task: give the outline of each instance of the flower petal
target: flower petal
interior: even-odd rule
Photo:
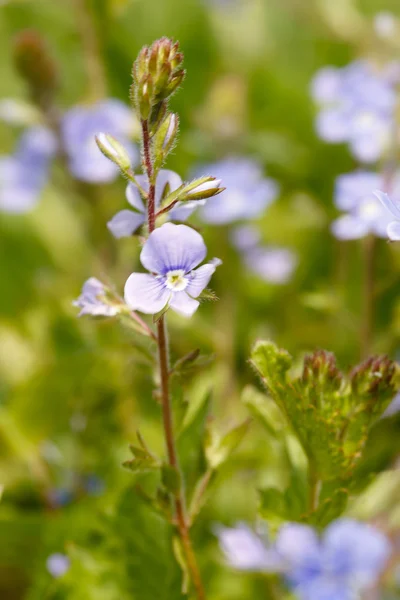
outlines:
[[[216,530],[220,545],[223,552],[229,565],[237,569],[248,571],[274,572],[280,569],[280,563],[276,555],[271,548],[266,545],[259,535],[243,523],[239,523],[233,528],[219,526]]]
[[[208,284],[212,276],[216,269],[216,267],[223,263],[218,259],[214,259],[214,262],[208,263],[202,266],[195,270],[191,274],[191,279],[185,291],[192,297],[197,298]]]
[[[393,221],[388,225],[387,230],[387,234],[390,240],[393,241],[400,241],[400,221]]]
[[[133,183],[129,183],[126,189],[126,197],[130,205],[139,211],[139,212],[144,213],[145,211],[145,207],[143,201],[137,188]],[[147,191],[143,185],[144,181],[141,181],[144,176],[137,176],[136,179],[143,189]],[[146,181],[147,184],[147,178]]]
[[[174,311],[183,316],[187,317],[191,317],[198,308],[200,303],[196,300],[190,297],[184,290],[180,292],[175,292],[172,296],[170,306]]]
[[[174,191],[179,188],[182,184],[182,179],[178,174],[171,170],[165,169],[161,169],[158,174],[156,182],[155,195],[155,203],[157,208],[160,203],[163,193],[167,184],[169,184],[170,192]]]
[[[156,314],[164,308],[170,299],[171,293],[164,285],[162,281],[151,275],[139,273],[132,273],[129,277],[125,285],[124,294],[126,303],[134,310],[137,310],[146,314]]]
[[[323,540],[323,562],[330,573],[339,578],[348,578],[357,585],[360,590],[374,583],[383,569],[391,553],[391,547],[386,537],[377,529],[367,524],[348,519],[339,519],[331,524],[325,532]]]
[[[201,235],[191,228],[185,225],[177,225],[169,223],[165,224],[153,231],[144,245],[140,257],[143,266],[148,270],[163,275],[172,270],[182,269],[187,274],[200,263],[206,257],[206,247]]]
[[[118,239],[124,237],[129,237],[137,230],[139,226],[143,224],[145,220],[145,216],[142,214],[134,212],[130,210],[122,210],[115,215],[107,224],[108,229],[109,229],[114,237]]]
[[[331,230],[333,234],[337,239],[346,240],[352,240],[359,239],[366,236],[369,232],[369,224],[354,216],[347,214],[345,214],[334,221],[331,226]]]
[[[374,194],[380,201],[387,210],[396,218],[400,219],[400,210],[396,204],[387,193],[385,193],[379,190],[374,190]]]

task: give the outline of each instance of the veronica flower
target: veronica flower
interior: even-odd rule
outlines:
[[[377,581],[389,558],[391,551],[390,545],[386,537],[376,529],[366,524],[348,519],[339,519],[330,524],[320,539],[312,527],[294,523],[285,524],[278,533],[275,543],[268,546],[255,533],[241,525],[232,530],[217,532],[222,548],[228,561],[233,567],[245,570],[270,572],[271,570],[284,573],[289,585],[301,600],[354,600]]]
[[[137,148],[129,141],[128,136],[132,132],[134,124],[131,110],[121,102],[112,98],[91,106],[77,106],[69,110],[65,115],[62,121],[62,137],[69,161],[69,169],[76,179],[92,183],[105,183],[114,180],[118,174],[118,168],[101,153],[95,141],[95,134],[104,131],[118,139],[128,151],[132,164],[136,164],[140,158]]]
[[[284,284],[289,281],[297,264],[297,257],[290,249],[278,247],[267,246],[265,247],[255,247],[246,252],[244,256],[245,263],[248,270],[252,272],[265,281],[272,284]]]
[[[199,305],[198,297],[207,285],[216,268],[221,262],[217,259],[196,269],[206,256],[206,248],[202,236],[188,226],[166,223],[152,232],[144,245],[140,255],[141,264],[148,270],[151,274],[135,273],[131,274],[125,285],[125,301],[132,309],[148,314],[155,314],[170,306],[174,311],[185,316],[189,317],[195,312]]]
[[[348,142],[353,155],[361,161],[367,163],[374,162],[379,159],[387,148],[394,122],[394,114],[396,103],[395,81],[384,68],[378,72],[368,61],[355,61],[346,67],[339,69],[332,67],[327,67],[318,71],[311,84],[311,92],[314,99],[319,105],[321,109],[316,120],[316,128],[320,137],[326,141],[333,143]]]
[[[146,208],[137,187],[133,183],[129,183],[126,190],[126,197],[133,210],[124,209],[116,214],[107,224],[107,226],[113,235],[117,238],[127,237],[132,235],[138,228],[146,222],[147,217]],[[170,170],[161,169],[157,177],[155,192],[155,202],[156,212],[159,207],[167,186],[170,192],[177,190],[182,184],[182,180],[178,174]],[[192,213],[198,205],[204,204],[204,200],[198,201],[187,201],[178,203],[167,213],[170,220],[179,221],[185,221]],[[146,175],[139,175],[135,178],[146,194],[149,190],[149,183]],[[211,183],[215,186],[215,181]]]
[[[0,210],[12,213],[21,213],[31,210],[36,204],[47,181],[50,161],[56,150],[56,141],[53,135],[46,129],[42,127],[33,127],[25,132],[20,139],[17,149],[14,155],[0,157]]]
[[[245,158],[229,158],[220,162],[206,166],[197,172],[198,177],[212,171],[217,178],[222,180],[226,189],[222,193],[208,201],[202,208],[200,213],[201,217],[205,222],[220,225],[242,220],[257,218],[276,198],[279,190],[277,183],[271,179],[263,177],[262,170],[256,162]]]
[[[69,570],[70,566],[70,562],[69,558],[65,555],[61,553],[54,553],[49,556],[46,561],[46,566],[48,571],[53,577],[57,578],[62,576]]]
[[[346,240],[360,239],[370,234],[380,237],[385,237],[387,228],[390,222],[390,213],[378,200],[372,191],[376,184],[382,183],[382,178],[375,173],[363,171],[356,172],[340,176],[337,180],[335,191],[335,203],[338,208],[344,209],[348,212],[341,216],[332,223],[331,230],[336,238]]]
[[[387,194],[381,191],[377,190],[373,193],[379,200],[391,216],[395,218],[395,220],[389,219],[390,222],[387,225],[386,231],[388,236],[391,241],[400,241],[400,206]]]
[[[80,308],[79,316],[86,315],[111,317],[116,315],[119,311],[118,306],[113,306],[107,303],[106,298],[107,291],[106,291],[105,287],[98,279],[91,277],[84,283],[81,295],[72,304]]]
[[[281,567],[281,563],[280,559],[274,550],[267,545],[267,540],[259,535],[252,529],[243,523],[239,523],[233,528],[219,526],[214,530],[217,536],[222,550],[229,565],[236,569],[240,570],[258,572],[274,572],[279,571]]]

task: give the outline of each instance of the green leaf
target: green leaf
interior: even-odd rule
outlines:
[[[205,450],[208,463],[211,469],[216,469],[222,465],[230,456],[242,440],[248,428],[250,421],[246,420],[230,430],[226,433],[221,435],[209,427],[209,434]]]
[[[161,470],[161,480],[163,485],[169,492],[175,496],[179,495],[182,485],[182,478],[181,474],[177,468],[171,465],[167,464],[163,464]]]
[[[126,570],[129,581],[129,588],[133,598],[143,600],[153,600],[162,596],[163,600],[181,600],[186,597],[182,591],[182,572],[174,556],[173,544],[174,532],[174,527],[151,509],[142,498],[137,495],[134,490],[129,489],[124,495],[115,513],[114,533],[119,537],[121,548],[121,560],[126,560]]]

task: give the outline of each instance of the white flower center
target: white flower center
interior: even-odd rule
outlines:
[[[185,276],[185,271],[181,269],[172,270],[167,273],[166,278],[166,287],[171,290],[176,291],[182,291],[188,286],[188,281]]]

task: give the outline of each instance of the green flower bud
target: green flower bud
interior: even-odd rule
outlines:
[[[131,168],[131,164],[129,156],[126,150],[122,144],[112,136],[109,134],[103,133],[99,133],[96,137],[96,142],[101,152],[110,160],[119,167],[122,171],[126,171]]]
[[[183,190],[181,195],[180,200],[185,201],[192,201],[206,199],[217,195],[221,193],[226,188],[220,187],[221,180],[217,179],[214,177],[203,177],[188,184]]]

